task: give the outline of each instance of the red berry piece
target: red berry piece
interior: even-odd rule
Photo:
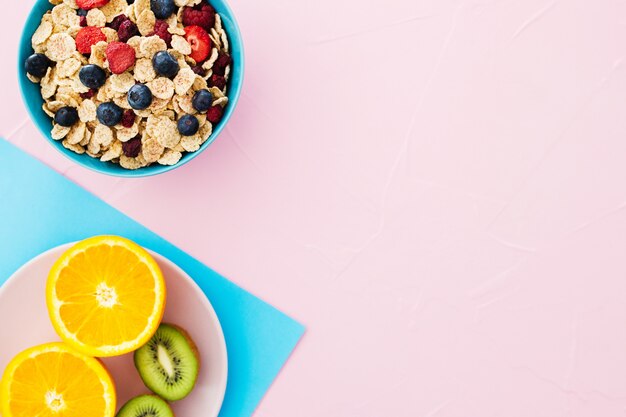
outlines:
[[[217,59],[215,64],[221,67],[226,67],[232,63],[232,58],[227,54],[223,52],[220,52]]]
[[[155,24],[154,31],[148,36],[156,35],[166,42],[167,46],[170,47],[172,39],[172,34],[168,31],[169,25],[166,21],[162,20],[157,20]]]
[[[142,147],[141,136],[138,135],[134,138],[122,144],[122,149],[125,156],[134,158],[138,156],[141,151]]]
[[[228,65],[231,64],[232,60],[230,56],[224,52],[220,52],[216,61],[213,66],[213,73],[221,76],[225,75],[225,70]]]
[[[80,16],[79,20],[80,22],[80,26],[82,27],[86,27],[87,25],[87,20],[86,16]]]
[[[192,67],[192,70],[194,73],[203,77],[206,76],[206,71],[201,65],[197,65]]]
[[[76,37],[76,46],[78,51],[83,54],[91,54],[91,47],[101,41],[107,41],[106,35],[105,35],[100,28],[96,27],[85,27],[81,28]]]
[[[221,106],[217,105],[210,108],[207,112],[207,120],[214,124],[219,123],[223,116],[223,109]]]
[[[182,15],[182,19],[184,26],[199,26],[208,31],[215,26],[215,9],[207,3],[202,3],[194,7],[184,7]]]
[[[89,10],[94,8],[98,8],[104,6],[110,2],[110,0],[76,0],[76,3],[78,7],[85,10]]]
[[[134,111],[129,109],[124,112],[121,122],[121,125],[126,128],[131,128],[134,124],[136,117]]]
[[[88,92],[84,93],[80,93],[80,97],[84,99],[90,99],[94,97],[96,93],[97,92],[93,89],[90,89]]]
[[[208,32],[199,26],[190,26],[185,28],[186,37],[185,37],[191,46],[192,52],[189,56],[198,63],[199,63],[207,59],[212,47],[212,43],[210,38]]]
[[[224,89],[226,85],[226,81],[224,77],[216,74],[213,74],[209,80],[209,86],[214,87],[216,87],[222,90]]]
[[[108,45],[105,53],[111,72],[115,74],[121,74],[123,73],[134,65],[136,60],[136,56],[134,48],[125,43],[119,42],[112,42]]]
[[[129,20],[129,19],[126,15],[122,14],[120,14],[114,18],[112,22],[107,25],[109,27],[117,31],[118,31],[121,24],[125,21]]]
[[[121,42],[127,42],[131,38],[140,34],[138,28],[136,24],[130,20],[124,20],[120,25],[118,29],[118,37]]]

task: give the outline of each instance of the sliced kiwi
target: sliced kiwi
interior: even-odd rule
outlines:
[[[152,391],[168,401],[176,401],[185,398],[193,389],[197,380],[199,369],[199,361],[196,347],[189,335],[182,329],[176,326],[162,323],[148,343],[135,352],[134,357],[135,365],[145,385]]]
[[[157,396],[151,395],[144,395],[133,398],[129,401],[121,408],[116,417],[175,417],[169,405],[164,400]]]

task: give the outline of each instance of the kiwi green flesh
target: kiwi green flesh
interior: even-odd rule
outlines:
[[[194,344],[185,333],[174,326],[166,324],[162,324],[148,343],[135,352],[134,358],[136,367],[145,385],[152,391],[168,401],[178,401],[190,394],[196,383],[199,370],[199,362]]]
[[[174,414],[168,404],[162,399],[156,396],[150,395],[141,395],[143,396],[136,397],[132,399],[121,408],[116,417],[174,417]]]

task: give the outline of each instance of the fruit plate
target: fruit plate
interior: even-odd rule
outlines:
[[[178,325],[186,329],[194,340],[199,350],[201,367],[196,387],[187,398],[172,404],[173,411],[179,417],[217,417],[223,401],[227,383],[228,366],[226,346],[222,329],[214,309],[200,288],[182,269],[161,255],[150,252],[163,271],[167,288],[167,297],[164,321]],[[0,340],[0,373],[4,370],[11,359],[20,352],[32,346],[59,340],[48,317],[45,298],[45,288],[47,275],[53,264],[72,244],[66,244],[47,251],[23,265],[0,289],[0,326],[2,333]],[[132,353],[122,356],[103,360],[112,375],[116,385],[118,400],[118,408],[131,398],[149,391],[143,384],[134,366]]]

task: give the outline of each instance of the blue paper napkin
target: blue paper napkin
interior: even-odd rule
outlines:
[[[114,234],[127,237],[169,258],[193,277],[213,304],[223,328],[229,354],[229,381],[220,417],[243,417],[251,415],[297,344],[304,331],[303,326],[274,308],[235,285],[171,244],[4,140],[0,139],[0,285],[23,264],[40,253],[62,244],[101,234]]]

